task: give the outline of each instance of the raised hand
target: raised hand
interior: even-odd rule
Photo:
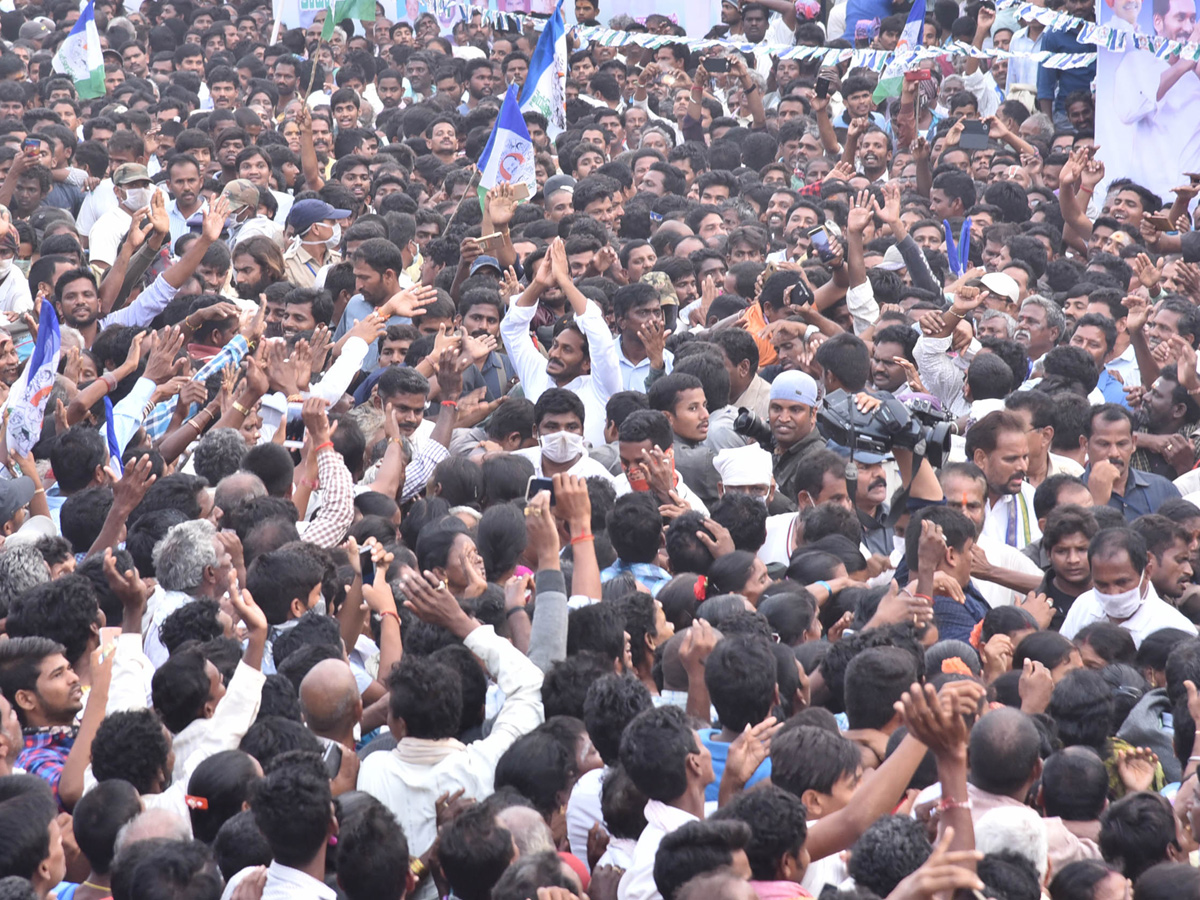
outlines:
[[[1161,281],[1161,262],[1157,267],[1146,253],[1139,253],[1131,262],[1139,282],[1152,295]]]
[[[208,242],[213,242],[219,239],[225,227],[225,223],[230,213],[230,206],[228,200],[223,196],[219,196],[209,203],[208,209],[203,212],[202,235]]]
[[[497,184],[488,191],[485,196],[485,207],[492,225],[496,229],[506,228],[511,221],[518,205],[512,184]]]
[[[418,285],[413,287],[400,290],[387,301],[377,312],[384,321],[391,316],[399,316],[411,318],[424,315],[426,311],[426,305],[437,297],[437,289],[431,286]]]
[[[1146,791],[1152,787],[1158,766],[1158,758],[1151,748],[1131,748],[1116,751],[1115,758],[1118,774],[1127,791],[1132,792]]]
[[[445,628],[462,638],[480,624],[468,616],[444,582],[439,580],[430,570],[421,575],[411,571],[401,575],[400,584],[407,598],[403,604],[415,613],[424,622]]]
[[[1042,630],[1048,629],[1053,618],[1055,610],[1054,604],[1045,594],[1034,591],[1030,591],[1023,600],[1016,604],[1032,615]]]
[[[1054,687],[1053,676],[1042,663],[1026,658],[1019,682],[1019,695],[1022,701],[1021,708],[1024,713],[1033,714],[1044,712],[1048,708]]]
[[[1129,311],[1127,317],[1127,328],[1130,333],[1142,330],[1147,323],[1150,311],[1149,303],[1145,298],[1138,295],[1128,295],[1122,299],[1122,304]],[[1145,259],[1149,263],[1148,257],[1144,254],[1140,254],[1138,259]]]
[[[111,469],[106,470],[113,485],[113,509],[130,513],[137,507],[157,477],[151,472],[152,462],[149,456],[144,456],[125,468],[122,476],[118,479],[115,472]]]
[[[764,761],[770,757],[771,741],[782,726],[773,715],[754,725],[747,724],[743,730],[730,744],[722,780],[729,779],[738,787],[746,785]]]
[[[671,332],[664,329],[663,321],[651,319],[638,329],[637,335],[644,345],[652,369],[661,370],[664,366],[664,355],[666,338]]]

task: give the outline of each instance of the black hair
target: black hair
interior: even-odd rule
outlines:
[[[487,805],[477,804],[453,819],[439,834],[439,861],[455,895],[465,900],[489,900],[492,888],[509,867],[515,853],[512,834],[497,822],[495,812]]]
[[[390,711],[393,719],[404,720],[407,735],[413,737],[439,739],[457,736],[462,713],[462,680],[456,669],[444,663],[407,653],[386,679],[390,694]]]
[[[573,656],[581,651],[594,651],[601,654],[608,660],[618,661],[623,657],[625,644],[625,629],[623,612],[615,603],[603,602],[571,610],[568,617],[567,634],[567,656]]]
[[[932,847],[923,827],[916,819],[908,816],[887,815],[872,823],[853,846],[848,869],[856,884],[883,897],[892,893],[900,882],[918,869],[931,855]]]
[[[206,667],[206,659],[196,644],[176,650],[154,673],[152,679],[152,699],[155,710],[172,733],[177,734],[202,715],[203,708],[210,695],[210,682]]]
[[[776,700],[777,677],[773,657],[768,642],[745,636],[732,636],[719,641],[709,656],[705,668],[705,682],[723,727],[739,734],[748,725],[757,724],[767,717]]]
[[[90,580],[81,575],[70,574],[48,582],[36,585],[13,599],[10,606],[5,630],[10,637],[38,637],[47,638],[61,645],[68,661],[73,663],[80,659],[87,650],[99,623],[99,608],[94,589]]]
[[[574,754],[556,737],[546,732],[544,726],[519,738],[505,751],[496,764],[494,782],[497,790],[506,786],[514,788],[531,802],[534,807],[545,819],[562,806],[578,772]]]
[[[687,757],[700,751],[695,736],[683,711],[676,707],[668,706],[646,710],[633,719],[626,728],[621,738],[619,755],[622,765],[638,788],[649,798],[667,802],[677,799],[687,791]]]
[[[655,857],[653,872],[655,885],[664,900],[674,900],[678,889],[695,876],[727,867],[732,864],[734,851],[745,849],[751,838],[751,827],[739,819],[713,819],[689,822],[664,836]]]
[[[847,667],[844,679],[844,693],[846,713],[851,728],[881,729],[895,717],[894,705],[916,680],[918,670],[910,653],[896,648],[879,647],[866,650],[854,657]]]
[[[1097,672],[1087,669],[1076,669],[1063,677],[1055,686],[1047,712],[1056,722],[1059,737],[1066,746],[1088,746],[1100,753],[1105,751],[1110,734],[1114,731],[1113,714],[1113,693],[1105,679]]]
[[[861,766],[861,754],[857,745],[837,733],[809,725],[786,726],[774,738],[771,745],[772,783],[798,797],[802,797],[805,791],[810,790],[825,794],[831,794],[835,784],[844,777],[854,775]]]
[[[340,821],[337,850],[338,884],[350,900],[402,900],[407,884],[409,857],[409,845],[404,831],[390,810],[373,797],[363,801],[363,805]]]
[[[120,829],[142,811],[142,802],[137,789],[126,781],[114,779],[100,783],[82,796],[72,811],[72,827],[75,840],[94,872],[102,875],[110,873],[115,853],[115,842]]]
[[[662,538],[662,516],[654,499],[645,492],[632,492],[618,498],[607,518],[607,533],[620,560],[625,563],[651,562],[657,554]],[[632,420],[643,413],[633,413],[622,426],[623,433]],[[646,412],[645,415],[657,415],[666,421],[662,414]]]
[[[252,756],[240,750],[224,750],[204,759],[192,772],[187,785],[188,797],[203,798],[204,803],[189,802],[189,812],[193,833],[197,839],[212,845],[224,823],[241,811],[258,777],[258,773]]]
[[[776,881],[783,855],[799,856],[807,836],[807,814],[804,806],[796,796],[774,785],[764,785],[755,790],[739,794],[729,803],[714,814],[710,821],[733,820],[743,822],[750,828],[751,836],[745,847],[753,880]]]
[[[275,860],[283,865],[298,867],[309,863],[325,843],[329,832],[332,801],[329,778],[319,754],[296,752],[277,756],[262,780],[256,783],[250,795],[251,809],[258,825],[271,847]]]
[[[592,741],[605,765],[614,766],[619,763],[620,738],[626,726],[639,714],[653,707],[652,699],[646,687],[635,676],[610,673],[594,682],[588,689],[583,708],[583,718]]]
[[[142,794],[155,793],[156,780],[160,779],[159,788],[170,783],[171,772],[166,770],[170,747],[159,720],[151,709],[111,712],[102,721],[95,735],[92,748],[92,770],[97,780],[121,779],[130,783]]]
[[[1093,821],[1098,819],[1107,801],[1108,777],[1104,762],[1094,750],[1088,747],[1076,746],[1058,751],[1045,759],[1041,784],[1043,806],[1046,815],[1060,817],[1069,821]]]
[[[971,729],[968,751],[970,763],[970,782],[982,790],[997,794],[1012,794],[1030,779],[1038,762],[1041,740],[1038,731],[1031,718],[1016,710],[1000,709],[980,718]]]
[[[277,715],[260,715],[239,743],[239,749],[254,757],[265,769],[272,761],[286,753],[293,751],[320,753],[323,748],[317,737],[298,720]],[[289,684],[289,694],[295,695]]]
[[[1104,859],[1118,867],[1128,879],[1135,880],[1153,865],[1168,860],[1170,848],[1178,846],[1175,818],[1169,802],[1160,795],[1148,792],[1137,792],[1124,797],[1109,806],[1100,816],[1099,846]]]

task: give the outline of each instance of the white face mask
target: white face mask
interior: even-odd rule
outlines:
[[[342,237],[342,233],[340,223],[335,223],[332,227],[332,235],[327,239],[325,241],[326,246],[332,250],[336,250],[340,244]]]
[[[5,278],[9,273],[13,267],[14,263],[14,259],[10,258],[6,258],[4,259],[0,259],[0,279]]]
[[[549,461],[560,464],[568,462],[582,455],[586,450],[584,439],[581,435],[565,431],[561,431],[541,436],[539,440],[543,456]]]
[[[1132,589],[1123,593],[1113,595],[1094,590],[1095,597],[1100,603],[1106,615],[1115,619],[1125,619],[1130,617],[1138,610],[1144,599],[1143,585],[1140,583]]]
[[[126,206],[135,210],[149,206],[153,193],[153,189],[148,187],[142,188],[130,188],[126,190]]]

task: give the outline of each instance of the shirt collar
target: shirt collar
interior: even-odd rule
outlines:
[[[303,892],[300,896],[314,896],[323,900],[336,900],[337,893],[322,882],[297,869],[285,866],[274,861],[268,866],[267,877],[268,882],[295,888]]]

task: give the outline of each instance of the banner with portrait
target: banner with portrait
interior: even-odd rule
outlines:
[[[1106,181],[1126,177],[1156,193],[1168,206],[1173,199],[1171,188],[1188,182],[1187,172],[1200,172],[1200,66],[1192,59],[1167,52],[1168,48],[1142,49],[1153,38],[1187,42],[1196,42],[1196,1],[1188,0],[1097,0],[1097,24],[1111,28],[1110,47],[1097,44],[1096,115],[1096,140],[1099,158],[1104,162]]]

